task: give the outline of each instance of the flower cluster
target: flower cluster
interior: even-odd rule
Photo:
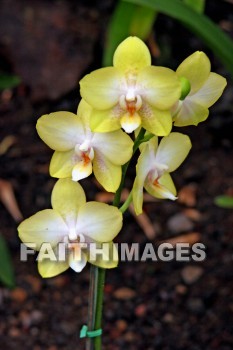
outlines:
[[[176,190],[170,174],[177,169],[187,156],[191,148],[190,138],[182,133],[171,132],[173,123],[178,127],[197,124],[205,120],[209,113],[208,108],[216,102],[221,95],[226,85],[226,80],[221,76],[210,71],[210,61],[203,52],[196,52],[183,61],[176,71],[166,68],[151,65],[151,56],[147,47],[138,37],[129,37],[118,46],[113,57],[113,66],[99,69],[85,76],[80,82],[80,92],[82,99],[78,107],[77,114],[61,111],[42,116],[37,123],[37,130],[40,137],[54,152],[50,165],[50,175],[59,179],[52,192],[52,209],[43,210],[21,223],[18,229],[20,237],[24,243],[35,242],[38,252],[43,242],[50,242],[55,249],[62,242],[68,245],[68,260],[60,262],[39,259],[38,264],[39,271],[43,277],[55,276],[70,267],[79,273],[88,261],[102,267],[110,268],[117,266],[117,260],[110,257],[106,260],[99,258],[93,261],[90,243],[108,243],[114,251],[113,240],[122,228],[122,212],[115,207],[95,202],[86,202],[84,191],[78,182],[93,173],[97,180],[106,191],[116,193],[122,180],[122,166],[129,162],[138,147],[140,152],[136,168],[136,175],[132,190],[132,198],[136,214],[141,214],[143,203],[143,189],[156,198],[176,199]],[[86,243],[85,249],[74,249],[75,243]],[[134,141],[134,135],[144,135],[140,138]]]

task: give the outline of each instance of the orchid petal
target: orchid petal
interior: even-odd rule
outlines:
[[[151,65],[151,56],[149,50],[142,40],[136,37],[129,37],[119,44],[114,54],[113,61],[114,66],[125,74],[130,73],[136,74],[143,68]]]
[[[59,151],[67,151],[73,148],[76,143],[80,143],[84,136],[84,132],[82,123],[80,119],[75,114],[68,112],[61,111],[63,112],[57,112],[45,115],[38,119],[36,127],[38,133],[40,137],[51,149]]]
[[[69,265],[67,261],[52,261],[48,259],[38,260],[38,268],[40,275],[44,278],[50,278],[58,275],[62,273],[68,269],[69,267]]]
[[[191,55],[184,60],[179,66],[176,71],[178,76],[180,77],[184,77],[190,81],[191,87],[190,95],[194,94],[196,92],[200,89],[207,79],[210,73],[210,62],[208,58],[205,53],[200,51],[197,51]]]
[[[114,164],[119,165],[123,165],[131,158],[133,150],[133,142],[131,138],[122,131],[118,129],[118,131],[106,133],[95,133],[92,140],[92,144],[95,150],[99,151],[110,161]]]
[[[136,177],[134,182],[132,191],[133,195],[133,202],[136,215],[138,215],[142,213],[143,198],[143,189],[144,183],[152,165],[152,157],[150,149],[148,144],[147,144],[142,151],[141,155],[139,156],[136,168]]]
[[[92,245],[96,243],[94,243],[90,244],[90,248],[88,252],[88,261],[92,264],[101,268],[108,268],[106,269],[115,268],[118,264],[118,251],[115,244],[113,242],[108,243],[99,244],[97,243],[94,250]],[[100,254],[97,254],[96,251],[98,251],[99,248]]]
[[[172,128],[172,119],[171,114],[169,110],[159,110],[156,108],[146,103],[143,103],[143,105],[139,112],[142,122],[142,126],[148,131],[158,136],[165,136],[169,134]]]
[[[59,179],[53,189],[52,194],[51,201],[53,209],[60,214],[66,223],[68,227],[75,227],[77,219],[79,209],[86,201],[86,197],[84,191],[79,183],[74,182],[70,179]]]
[[[222,94],[224,89],[226,86],[226,79],[221,76],[221,75],[211,72],[208,78],[200,89],[200,90],[196,92],[197,93],[192,96],[192,100],[196,102],[204,107],[208,108],[214,104],[219,98]]]
[[[96,178],[99,183],[104,187],[106,191],[115,193],[118,188],[120,184],[121,178],[122,173],[121,166],[113,163],[107,158],[99,151],[96,150],[95,155],[95,157],[93,161],[93,171]]]
[[[138,76],[137,83],[138,92],[141,97],[147,102],[158,109],[165,110],[171,108],[174,103],[179,99],[181,92],[180,84],[175,72],[170,69],[162,67],[149,66],[140,71]]]
[[[115,107],[105,110],[93,110],[91,114],[90,122],[91,130],[94,132],[100,132],[102,133],[115,131],[121,129],[120,118],[124,112],[120,107],[118,103]]]
[[[122,215],[120,211],[115,207],[102,203],[93,202],[89,202],[80,207],[77,223],[77,232],[81,232],[85,236],[98,242],[109,242],[114,239],[121,229],[122,225]]]
[[[19,225],[18,230],[20,239],[27,245],[27,243],[32,243],[32,242],[36,244],[35,250],[39,250],[42,243],[46,242],[51,243],[52,247],[55,247],[59,242],[63,241],[63,239],[68,233],[68,228],[61,216],[58,213],[51,209],[47,209],[42,211],[37,212],[36,214],[25,220]]]
[[[55,151],[54,153],[51,160],[49,169],[50,173],[51,176],[57,178],[64,178],[71,177],[73,166],[74,168],[74,160],[75,154],[74,149],[70,151],[63,152]]]
[[[195,95],[191,96],[188,96],[184,101],[180,101],[180,106],[177,113],[173,116],[174,121],[174,125],[179,127],[191,125],[197,125],[201,122],[205,121],[207,118],[209,114],[209,110],[205,107],[196,102],[195,101]]]
[[[159,144],[155,159],[157,163],[163,164],[168,166],[168,172],[171,172],[177,169],[187,156],[191,148],[191,143],[190,138],[186,135],[179,133],[173,132],[168,136],[163,138]]]
[[[107,67],[96,70],[89,74],[84,77],[80,82],[80,93],[83,99],[90,105],[94,108],[98,110],[103,110],[108,109],[112,107],[117,104],[119,97],[121,93],[121,86],[123,77],[117,69],[113,67]]]
[[[90,118],[93,108],[83,99],[82,98],[78,106],[77,113],[78,116],[81,120],[85,129],[89,129],[90,127]]]
[[[90,161],[86,162],[82,160],[78,161],[80,162],[75,163],[77,164],[73,167],[72,174],[72,180],[74,181],[78,181],[87,177],[92,174],[92,162]]]
[[[155,185],[148,181],[145,182],[145,188],[147,192],[155,198],[164,199],[176,200],[177,199],[176,194],[176,190],[173,182],[171,176],[167,173],[166,173],[160,177],[157,184]]]

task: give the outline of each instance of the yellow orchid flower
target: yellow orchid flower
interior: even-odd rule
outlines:
[[[127,37],[117,48],[114,54],[113,61],[113,67],[107,67],[99,69],[87,75],[80,81],[81,95],[94,109],[92,114],[91,123],[92,130],[102,132],[107,132],[116,130],[123,128],[127,133],[131,133],[140,126],[143,127],[150,132],[159,136],[164,136],[170,133],[172,126],[172,120],[170,110],[172,106],[179,98],[181,93],[179,80],[174,72],[168,68],[152,66],[150,53],[146,45],[138,37]]]
[[[56,276],[71,267],[74,271],[79,272],[82,270],[88,261],[93,264],[103,268],[112,268],[117,266],[117,251],[112,241],[120,231],[122,226],[122,214],[117,208],[103,203],[93,202],[86,202],[85,194],[80,184],[72,181],[71,179],[60,179],[56,183],[52,192],[52,209],[42,210],[24,221],[18,226],[19,237],[26,245],[31,243],[35,243],[35,250],[40,251],[38,258],[38,269],[41,275],[46,278]],[[59,244],[64,243],[68,250],[67,258],[60,262],[58,254],[56,261],[48,259],[40,259],[41,252],[41,248],[45,242],[50,244],[53,250],[57,253]],[[104,242],[111,251],[107,249],[103,250],[103,254],[96,255],[96,260],[93,260],[95,255],[92,250],[94,246]]]
[[[204,52],[197,51],[184,60],[179,66],[176,72],[178,76],[186,86],[186,93],[172,108],[172,114],[174,122],[174,125],[180,127],[190,125],[195,125],[206,120],[209,114],[208,108],[212,106],[219,98],[221,96],[226,85],[226,79],[220,75],[210,71],[211,68],[209,59]]]
[[[172,200],[176,200],[176,190],[173,182],[170,173],[177,169],[187,156],[191,148],[191,143],[189,137],[183,134],[175,132],[164,138],[163,137],[158,146],[158,137],[154,137],[141,148],[141,155],[139,156],[136,168],[136,176],[133,187],[133,202],[136,214],[138,215],[142,212],[143,196],[143,186],[148,193],[157,198],[167,198]]]
[[[51,160],[50,169],[51,176],[59,178],[63,178],[72,177],[73,181],[78,181],[90,175],[93,171],[96,178],[106,191],[111,192],[115,192],[120,185],[122,171],[120,166],[124,164],[132,157],[133,140],[121,130],[108,133],[94,133],[90,131],[89,119],[92,109],[83,99],[79,105],[77,115],[69,112],[57,112],[42,116],[37,123],[37,131],[42,140],[51,148],[55,151]]]

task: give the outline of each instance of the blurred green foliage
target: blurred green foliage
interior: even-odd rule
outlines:
[[[219,196],[217,196],[214,201],[216,205],[222,208],[233,209],[233,196],[221,195]]]
[[[142,6],[132,4],[121,1],[119,1],[115,8],[115,10],[113,14],[108,28],[103,59],[103,66],[108,66],[112,65],[112,58],[115,50],[118,45],[127,37],[131,35],[138,36],[140,39],[145,40],[147,39],[150,33],[156,17],[156,11],[152,9]]]
[[[5,240],[1,234],[0,235],[0,281],[9,288],[14,288],[15,284],[14,272],[12,263],[9,251]]]
[[[205,5],[205,0],[183,0],[184,3],[194,10],[199,13],[204,13]]]
[[[203,14],[205,4],[205,0],[124,0],[118,2],[109,25],[107,35],[103,61],[104,66],[112,64],[112,56],[116,48],[120,42],[130,35],[135,35],[144,40],[148,37],[153,25],[156,15],[160,12],[179,21],[191,31],[202,39],[205,43],[223,63],[233,76],[233,42],[230,37],[226,34],[209,18]]]
[[[0,90],[8,89],[13,88],[19,85],[20,83],[20,78],[17,76],[12,75],[0,74]]]

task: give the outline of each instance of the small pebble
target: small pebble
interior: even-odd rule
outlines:
[[[136,295],[135,291],[131,289],[126,287],[122,287],[122,288],[117,289],[113,294],[115,298],[122,300],[126,300],[134,298]]]
[[[15,301],[21,303],[23,303],[27,298],[27,293],[23,288],[19,287],[15,288],[15,289],[11,291],[11,298]]]
[[[175,287],[175,289],[177,294],[184,295],[187,293],[187,287],[185,285],[179,284]]]
[[[190,298],[187,303],[187,306],[188,310],[196,314],[200,314],[204,312],[205,311],[205,307],[203,301],[201,299],[197,298]]]
[[[128,325],[126,321],[122,319],[118,320],[116,322],[116,328],[121,332],[123,332],[127,329]]]
[[[189,285],[194,283],[203,275],[204,271],[204,270],[202,267],[198,266],[187,266],[183,268],[181,272],[181,275],[185,283]]]
[[[163,317],[163,321],[166,323],[173,323],[174,321],[174,315],[170,313],[166,313]]]
[[[142,304],[138,305],[135,309],[135,315],[138,317],[142,317],[146,314],[147,310],[147,308],[145,304]]]
[[[197,191],[197,186],[194,184],[190,184],[186,186],[182,187],[178,194],[178,202],[184,204],[189,207],[193,207],[195,206],[197,201],[196,197]]]
[[[186,231],[190,231],[193,230],[194,227],[193,222],[182,213],[178,213],[169,218],[168,223],[167,221],[167,226],[170,232],[171,231],[173,233],[178,233]]]

